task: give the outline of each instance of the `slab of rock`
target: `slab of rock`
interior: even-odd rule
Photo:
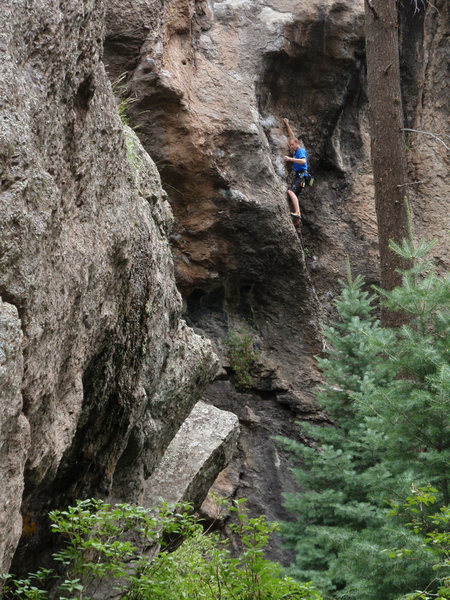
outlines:
[[[226,467],[230,460],[236,447],[236,443],[239,433],[239,422],[237,416],[232,413],[218,409],[203,402],[198,402],[168,447],[165,454],[158,467],[145,483],[143,498],[143,505],[147,507],[156,506],[161,498],[171,505],[182,500],[192,503],[195,507],[199,507],[219,472]]]

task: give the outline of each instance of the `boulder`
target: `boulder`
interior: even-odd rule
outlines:
[[[147,507],[157,506],[161,498],[170,505],[179,502],[188,502],[198,509],[219,472],[227,466],[234,452],[239,432],[239,423],[236,415],[216,408],[204,402],[198,402],[168,447],[159,465],[144,485],[143,505]]]

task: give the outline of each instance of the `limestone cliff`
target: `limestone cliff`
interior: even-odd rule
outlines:
[[[5,0],[0,5],[0,235],[0,448],[0,571],[7,569],[22,531],[21,509],[24,520],[21,548],[14,568],[24,568],[35,553],[46,526],[42,516],[50,509],[79,497],[114,494],[122,498],[138,500],[146,477],[155,469],[165,449],[216,371],[216,360],[208,343],[193,332],[180,317],[183,304],[175,283],[168,238],[173,216],[157,170],[132,131],[123,127],[101,59],[104,21],[103,3],[79,0],[20,2]]]

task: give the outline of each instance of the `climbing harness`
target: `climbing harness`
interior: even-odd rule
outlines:
[[[300,179],[301,183],[300,184],[301,188],[303,188],[307,185],[310,187],[312,187],[314,183],[314,177],[311,173],[307,172],[297,172],[296,175]]]

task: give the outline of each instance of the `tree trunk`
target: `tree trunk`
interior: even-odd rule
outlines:
[[[400,82],[397,9],[395,0],[365,0],[367,73],[368,81],[369,115],[372,145],[372,157],[375,191],[375,200],[378,228],[381,284],[384,289],[390,290],[401,282],[401,278],[396,269],[407,268],[408,264],[391,252],[388,246],[390,238],[398,242],[408,236],[407,212],[405,203],[406,187],[406,166],[403,115]],[[401,323],[402,315],[386,312],[382,314],[382,325],[394,326]]]

